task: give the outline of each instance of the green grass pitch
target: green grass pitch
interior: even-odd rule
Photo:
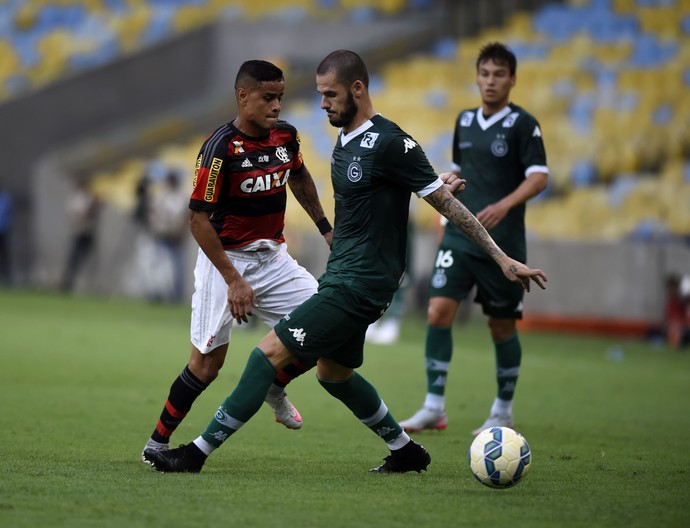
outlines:
[[[524,481],[510,490],[490,490],[475,481],[466,465],[470,433],[486,416],[495,391],[492,349],[483,319],[455,327],[455,350],[447,395],[450,424],[446,431],[413,435],[433,456],[428,473],[379,476],[366,472],[388,454],[384,444],[319,386],[312,371],[291,385],[288,393],[305,419],[302,431],[290,431],[277,424],[267,406],[210,458],[201,475],[159,475],[140,462],[139,454],[154,425],[170,384],[188,360],[188,307],[153,306],[137,301],[62,297],[50,294],[0,291],[0,524],[3,528],[47,526],[84,527],[418,527],[495,526],[510,527],[687,527],[690,523],[690,353],[643,343],[540,333],[523,333],[523,366],[515,404],[516,428],[528,439],[533,453],[533,465]],[[421,405],[425,389],[423,366],[424,323],[411,316],[396,347],[368,346],[362,373],[375,385],[397,419],[406,418]],[[262,329],[235,331],[231,351],[219,379],[205,392],[172,438],[175,443],[189,442],[203,430],[219,404],[235,385],[248,354],[266,331]],[[623,354],[608,353],[617,342]]]

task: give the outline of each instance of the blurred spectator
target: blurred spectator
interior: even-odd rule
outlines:
[[[62,291],[67,292],[73,291],[76,280],[85,263],[95,251],[98,218],[102,203],[91,190],[86,180],[80,180],[67,205],[72,227],[72,238],[68,258],[62,276],[60,286]]]
[[[690,344],[690,276],[686,276],[680,277],[676,275],[669,275],[666,280],[666,293],[664,326],[666,341],[669,346],[675,348],[681,348]]]
[[[181,302],[184,298],[184,286],[185,268],[184,243],[188,232],[189,202],[189,195],[182,191],[178,175],[172,171],[168,171],[162,183],[162,187],[149,197],[147,221],[148,228],[156,246],[155,254],[158,259],[168,259],[172,273],[171,282],[162,290],[153,292],[152,300],[162,300],[174,302]]]
[[[0,186],[0,285],[9,285],[12,281],[12,276],[10,254],[10,237],[12,214],[12,197],[9,191]]]
[[[135,223],[145,230],[148,230],[149,226],[148,216],[149,214],[149,208],[150,180],[148,174],[143,174],[139,180],[135,192],[136,201],[133,216]]]

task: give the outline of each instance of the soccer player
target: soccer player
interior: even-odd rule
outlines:
[[[194,274],[195,290],[192,299],[191,332],[192,351],[188,364],[174,381],[157,424],[144,450],[168,450],[170,436],[187,414],[195,400],[218,375],[226,357],[234,320],[240,325],[254,314],[271,328],[283,317],[317,291],[317,281],[288,254],[283,234],[287,185],[330,245],[332,238],[332,228],[324,213],[311,175],[302,159],[298,133],[289,123],[278,119],[284,92],[283,71],[271,63],[259,60],[251,60],[242,64],[237,74],[235,86],[238,114],[234,120],[219,127],[203,143],[197,161],[190,203],[190,228],[199,248]],[[316,364],[309,357],[304,361],[286,362],[275,374],[272,384],[266,385],[262,396],[274,411],[276,420],[291,429],[300,429],[302,417],[285,395],[284,388],[287,383]]]
[[[535,118],[519,106],[510,103],[510,93],[516,81],[516,56],[502,43],[491,43],[482,48],[476,62],[476,80],[482,100],[481,107],[461,111],[457,119],[452,148],[454,173],[467,181],[461,201],[479,220],[502,250],[522,263],[526,262],[525,224],[525,203],[546,188],[548,171],[541,130]],[[460,304],[475,285],[477,289],[476,300],[488,317],[488,323],[495,350],[498,391],[487,420],[473,434],[494,426],[514,427],[512,402],[520,368],[522,351],[515,322],[522,317],[523,288],[506,279],[501,269],[468,234],[448,222],[440,244],[429,287],[428,320],[425,352],[427,381],[427,394],[422,408],[410,418],[401,422],[406,431],[413,432],[429,429],[445,430],[448,422],[445,406],[446,381],[453,350],[451,329]]]
[[[242,427],[258,410],[276,372],[297,359],[304,363],[317,362],[317,379],[324,389],[345,404],[361,422],[384,440],[390,450],[383,463],[370,471],[381,473],[398,473],[425,470],[432,459],[425,448],[411,440],[394,418],[374,387],[355,370],[363,364],[363,347],[368,326],[379,318],[390,302],[404,274],[409,200],[412,192],[423,198],[476,240],[495,260],[509,279],[529,287],[530,278],[542,287],[545,275],[510,258],[495,244],[481,225],[453,195],[463,180],[446,173],[447,186],[434,172],[420,146],[394,123],[375,112],[368,90],[368,74],[364,63],[356,53],[340,49],[328,55],[317,68],[316,85],[330,123],[340,129],[332,157],[331,175],[335,199],[335,225],[331,250],[325,274],[320,278],[318,292],[279,322],[251,353],[244,371],[234,391],[222,404],[204,432],[191,443],[169,451],[146,450],[143,455],[157,470],[165,472],[199,472],[209,455]]]

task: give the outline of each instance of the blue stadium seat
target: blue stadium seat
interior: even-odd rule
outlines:
[[[677,0],[636,0],[637,6],[642,7],[655,7],[670,6],[675,5]]]
[[[590,94],[582,94],[574,98],[571,104],[569,112],[569,116],[575,130],[582,134],[589,134],[592,129],[593,112],[596,105],[596,101],[594,96]]]
[[[682,17],[681,23],[681,27],[683,31],[686,35],[690,35],[690,15],[689,15]]]
[[[36,26],[43,32],[47,32],[59,28],[72,28],[77,26],[86,20],[88,13],[85,7],[80,5],[68,5],[46,4],[38,13],[36,21]]]
[[[656,108],[653,114],[652,119],[653,123],[657,125],[664,125],[670,122],[674,115],[673,109],[670,104],[662,104]]]
[[[658,38],[652,34],[640,34],[634,41],[633,53],[629,60],[632,66],[642,68],[658,67],[675,57],[678,52],[678,44],[675,42],[660,42]]]
[[[550,51],[550,47],[547,43],[541,42],[521,42],[509,40],[507,43],[517,57],[519,63],[526,60],[541,60],[546,59]]]
[[[39,36],[35,34],[30,34],[18,33],[13,36],[12,41],[16,51],[22,62],[23,66],[27,69],[31,68],[37,65],[40,59],[36,46]]]
[[[173,23],[176,10],[174,7],[164,6],[166,7],[159,6],[153,10],[153,15],[142,37],[141,41],[142,45],[149,45],[157,42],[171,35],[173,31]]]
[[[433,47],[431,53],[435,58],[442,60],[451,60],[455,58],[457,53],[457,42],[455,39],[447,38],[436,42]]]
[[[572,186],[576,188],[591,186],[597,182],[597,173],[596,166],[589,160],[584,160],[577,162],[572,168],[569,179]]]

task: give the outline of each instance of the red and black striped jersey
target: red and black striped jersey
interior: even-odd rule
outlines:
[[[230,122],[216,129],[202,145],[196,164],[192,193],[189,207],[193,210],[210,212],[211,223],[218,234],[225,249],[239,248],[257,240],[271,240],[284,243],[283,229],[287,197],[286,186],[291,172],[299,171],[303,165],[298,134],[295,128],[287,122],[279,121],[276,127],[268,132],[267,136],[260,138],[249,137],[241,132]]]

